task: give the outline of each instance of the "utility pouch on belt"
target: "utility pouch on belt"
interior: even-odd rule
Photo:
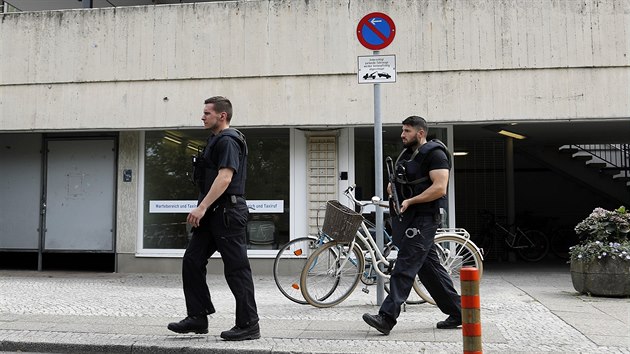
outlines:
[[[191,182],[199,188],[201,189],[203,186],[203,182],[205,178],[205,162],[203,156],[203,152],[198,150],[198,154],[192,156],[192,175]]]
[[[222,207],[220,205],[222,205],[223,211],[223,219],[224,225],[228,230],[230,227],[230,216],[228,215],[235,206],[236,206],[237,202],[237,196],[235,195],[230,195],[226,197],[225,195],[220,198],[220,199],[224,201],[218,206],[220,208]]]
[[[223,212],[223,219],[224,225],[228,230],[230,227],[230,221],[229,217],[227,213],[227,208],[224,207]]]
[[[219,208],[220,207],[225,209],[229,209],[234,208],[237,204],[238,200],[238,196],[234,195],[224,194],[217,199],[214,204],[215,205]]]

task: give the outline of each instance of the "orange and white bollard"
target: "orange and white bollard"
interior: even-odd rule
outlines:
[[[479,282],[480,278],[478,269],[473,267],[465,267],[460,269],[461,294],[463,345],[463,354],[482,354],[482,345],[480,311]]]

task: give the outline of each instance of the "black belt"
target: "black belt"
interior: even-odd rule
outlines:
[[[219,204],[223,204],[234,205],[237,203],[237,199],[239,198],[243,198],[243,195],[233,194],[227,194],[223,193],[217,200],[218,205]]]

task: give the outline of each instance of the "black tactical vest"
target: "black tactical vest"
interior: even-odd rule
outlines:
[[[218,163],[219,159],[219,151],[213,147],[222,139],[233,139],[239,144],[240,150],[238,171],[235,171],[232,180],[223,195],[236,195],[241,196],[245,194],[245,187],[247,167],[247,160],[248,150],[245,137],[241,132],[233,128],[228,128],[223,130],[218,134],[210,137],[207,144],[202,153],[198,154],[193,160],[193,171],[194,181],[200,192],[200,199],[203,199],[210,189],[212,184],[218,175],[219,169]]]
[[[429,187],[432,183],[429,177],[429,167],[424,163],[428,157],[437,149],[442,150],[446,155],[448,160],[449,170],[452,166],[452,162],[450,153],[444,143],[437,139],[432,139],[418,148],[414,152],[410,154],[408,149],[403,150],[397,159],[395,164],[397,191],[401,201],[420,194]],[[441,205],[446,197],[442,197],[437,200],[432,202],[412,205],[413,208],[422,213],[433,213],[438,212]]]

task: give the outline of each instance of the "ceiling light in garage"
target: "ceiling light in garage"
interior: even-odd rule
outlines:
[[[525,139],[527,138],[523,135],[509,131],[502,129],[497,132],[497,133],[502,135],[510,137],[521,140]]]

